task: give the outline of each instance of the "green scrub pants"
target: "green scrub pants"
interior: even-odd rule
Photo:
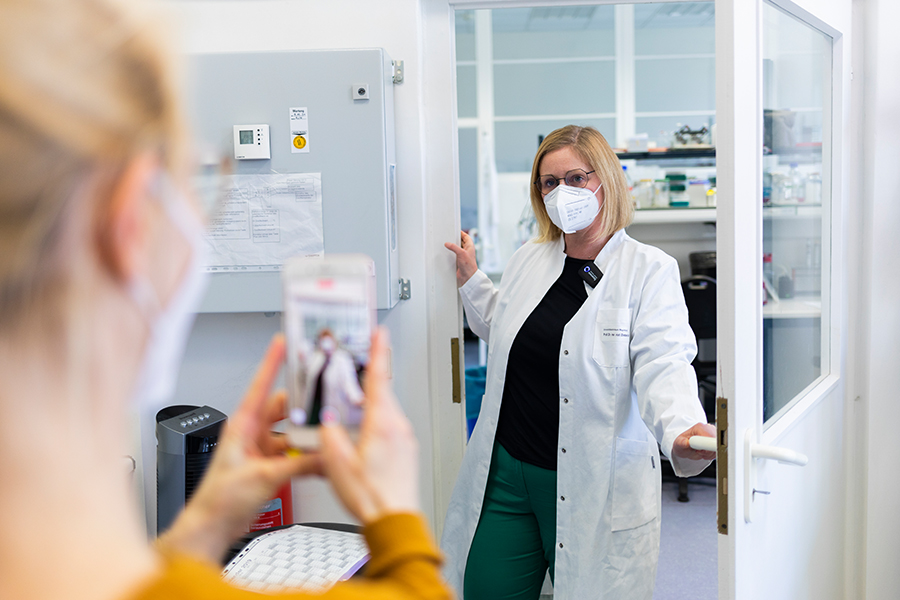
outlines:
[[[553,579],[556,536],[556,504],[557,472],[515,460],[499,443],[495,442],[481,515],[467,559],[464,582],[464,600],[538,600],[547,569]]]

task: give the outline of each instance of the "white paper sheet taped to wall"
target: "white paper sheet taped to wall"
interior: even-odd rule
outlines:
[[[324,256],[321,173],[298,174],[244,174],[228,176],[223,183],[223,200],[213,215],[206,236],[207,248],[206,271],[214,272],[279,271],[287,258],[294,256]]]

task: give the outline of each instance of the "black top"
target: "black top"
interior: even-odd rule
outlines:
[[[545,469],[556,470],[559,426],[559,354],[564,328],[587,299],[586,284],[579,271],[591,261],[566,257],[563,272],[523,324],[510,348],[505,383],[496,435],[496,440],[516,459]]]

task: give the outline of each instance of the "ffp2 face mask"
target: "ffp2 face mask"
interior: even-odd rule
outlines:
[[[588,188],[580,188],[564,185],[559,185],[544,197],[544,204],[551,222],[567,234],[575,233],[589,226],[599,213],[600,205],[596,194],[602,186],[602,182],[593,192]]]
[[[203,270],[204,262],[203,227],[197,218],[187,207],[187,202],[165,174],[160,179],[160,198],[166,213],[191,246],[191,259],[184,277],[167,305],[163,307],[157,292],[148,280],[139,278],[130,282],[129,292],[150,325],[150,335],[144,354],[134,394],[135,400],[139,405],[158,408],[170,399],[174,392],[179,368],[193,323],[196,311],[203,297],[208,277]]]

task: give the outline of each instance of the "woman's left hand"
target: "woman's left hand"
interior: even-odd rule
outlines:
[[[716,434],[716,430],[715,426],[705,423],[697,423],[677,437],[674,442],[672,452],[673,456],[675,457],[693,460],[704,460],[709,461],[716,458],[716,452],[710,451],[696,450],[690,447],[689,442],[690,437],[695,436],[711,437],[715,438]]]
[[[249,524],[259,507],[274,496],[277,490],[294,475],[322,474],[323,469],[320,455],[284,456],[288,447],[284,435],[271,433],[272,426],[284,418],[286,398],[284,391],[270,395],[271,388],[284,360],[285,348],[283,335],[277,335],[273,340],[240,406],[230,417],[224,428],[210,465],[193,497],[168,531],[160,537],[159,544],[165,548],[217,563],[234,541],[246,532]]]

